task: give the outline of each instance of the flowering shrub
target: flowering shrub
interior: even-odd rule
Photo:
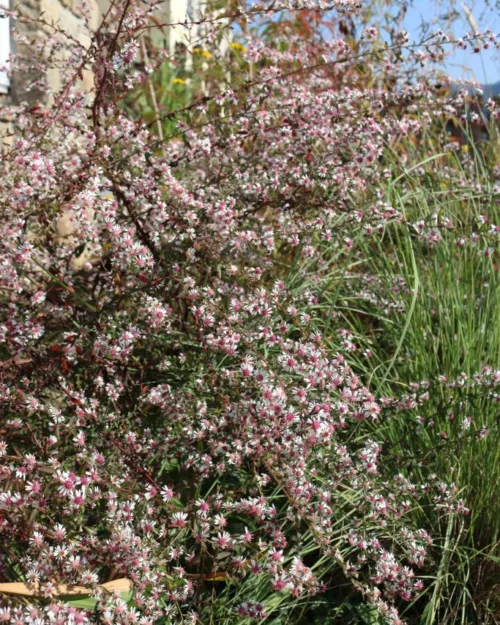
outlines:
[[[422,83],[398,87],[398,71],[440,55],[445,36],[439,32],[419,47],[400,32],[385,50],[380,67],[376,28],[368,28],[354,53],[345,37],[313,44],[293,36],[272,46],[252,34],[239,51],[246,76],[236,87],[189,104],[175,136],[158,139],[151,128],[124,115],[120,102],[144,78],[129,71],[152,9],[128,1],[114,6],[87,50],[70,40],[64,68],[65,85],[49,105],[13,108],[17,136],[1,163],[0,398],[2,408],[0,521],[3,578],[24,580],[42,596],[29,603],[4,597],[0,623],[194,623],[207,617],[262,620],[274,609],[252,594],[252,580],[265,583],[279,603],[325,590],[324,573],[335,567],[390,623],[400,623],[396,603],[414,599],[423,587],[414,570],[424,564],[432,537],[406,517],[424,491],[451,514],[464,513],[464,503],[437,479],[420,485],[382,465],[375,433],[383,405],[348,361],[356,343],[335,321],[321,330],[314,320],[319,294],[294,292],[288,270],[297,263],[331,262],[351,249],[360,231],[375,238],[392,224],[415,222],[415,234],[433,243],[435,230],[427,221],[408,217],[381,192],[385,147],[430,125],[443,111],[443,102]],[[279,9],[335,9],[356,19],[357,3],[342,1],[317,7],[315,3],[288,3],[252,10],[255,17]],[[95,601],[87,608],[56,597],[58,583],[90,587]],[[373,74],[396,81],[392,94],[381,86],[360,87],[359,57]],[[119,576],[131,579],[135,592],[130,600],[105,592],[100,585]],[[91,94],[79,91],[78,76],[92,67],[96,84]],[[495,38],[488,32],[470,37],[478,47]],[[319,250],[318,242],[330,247],[330,259]]]

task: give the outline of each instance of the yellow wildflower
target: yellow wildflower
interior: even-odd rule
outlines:
[[[236,51],[241,52],[245,52],[246,50],[246,49],[241,43],[237,42],[234,42],[230,44],[230,48],[231,48]]]
[[[186,81],[180,78],[173,78],[171,82],[172,82],[172,84],[186,85],[187,84]]]
[[[209,51],[203,48],[196,48],[193,50],[193,54],[195,54],[203,56],[205,58],[212,58],[213,56]]]

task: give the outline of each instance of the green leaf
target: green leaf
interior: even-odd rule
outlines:
[[[95,609],[97,602],[95,598],[84,595],[69,595],[59,597],[60,600],[63,601],[73,607],[88,609]]]
[[[60,596],[59,599],[64,602],[73,607],[87,609],[91,610],[95,608],[97,604],[97,599],[88,595],[83,594],[79,595],[68,595]],[[132,598],[132,591],[129,591],[125,593],[120,593],[120,597],[128,604]]]
[[[367,604],[357,606],[357,612],[362,622],[366,625],[382,625],[384,621],[379,613],[376,608]]]

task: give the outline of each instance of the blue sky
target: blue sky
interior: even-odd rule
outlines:
[[[500,80],[500,50],[491,49],[476,55],[469,51],[458,50],[448,58],[444,69],[454,78],[465,78],[476,79],[482,84],[495,82]],[[436,29],[439,18],[444,14],[443,4],[437,0],[414,0],[413,5],[409,10],[405,20],[405,27],[410,33],[411,38],[418,41],[419,28],[423,19],[429,22],[436,20]],[[496,34],[500,34],[500,15],[496,13],[494,8],[488,8],[484,0],[465,0],[465,4],[470,8],[480,30],[491,28]],[[471,28],[461,7],[461,2],[457,1],[456,6],[459,15],[450,31],[458,38],[472,29]],[[490,4],[495,5],[494,0]]]

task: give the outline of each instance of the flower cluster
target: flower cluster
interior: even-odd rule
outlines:
[[[82,57],[75,47],[65,60],[65,86],[43,114],[22,105],[15,110],[16,140],[1,162],[0,285],[0,460],[0,533],[5,555],[22,579],[49,601],[26,606],[6,598],[0,622],[38,624],[194,622],[205,613],[214,582],[223,580],[230,589],[221,608],[243,618],[265,619],[270,608],[253,596],[251,581],[265,579],[273,591],[294,597],[323,591],[321,562],[330,562],[393,623],[400,623],[394,601],[414,599],[423,587],[411,567],[423,565],[430,539],[424,529],[408,528],[405,514],[423,489],[384,466],[381,445],[373,438],[352,437],[361,427],[376,429],[382,410],[420,401],[413,397],[379,401],[348,360],[356,346],[353,334],[335,324],[335,310],[329,311],[335,333],[314,324],[321,303],[314,287],[294,290],[285,269],[297,262],[323,262],[325,244],[332,255],[348,256],[359,233],[375,240],[389,225],[404,222],[406,216],[378,192],[385,145],[417,133],[443,112],[443,103],[422,83],[393,90],[360,85],[355,51],[342,38],[312,45],[292,36],[287,47],[250,39],[240,50],[251,78],[239,87],[193,103],[189,120],[179,123],[175,140],[159,140],[149,127],[125,114],[120,99],[133,86],[123,74],[134,62],[139,35],[152,8],[142,13],[137,2],[116,3],[97,36]],[[57,596],[57,584],[87,586],[94,606],[76,607]],[[358,2],[285,2],[280,8],[359,11]],[[133,581],[131,599],[104,592],[103,582],[122,577]],[[428,219],[415,220],[414,231],[431,245],[439,243],[439,228]],[[362,297],[376,301],[377,281],[352,272]],[[439,489],[439,505],[461,513],[452,488]],[[78,75],[93,68],[95,85],[90,94],[78,90]],[[406,40],[400,39],[381,70],[391,75]],[[485,231],[497,238],[499,229],[483,220],[476,226],[478,246]],[[404,305],[386,300],[379,302],[389,314]],[[493,386],[498,374],[487,370],[480,381]],[[371,45],[378,31],[368,28],[362,45]],[[397,279],[395,289],[406,294],[409,286]],[[234,591],[235,584],[249,590],[245,597]]]

